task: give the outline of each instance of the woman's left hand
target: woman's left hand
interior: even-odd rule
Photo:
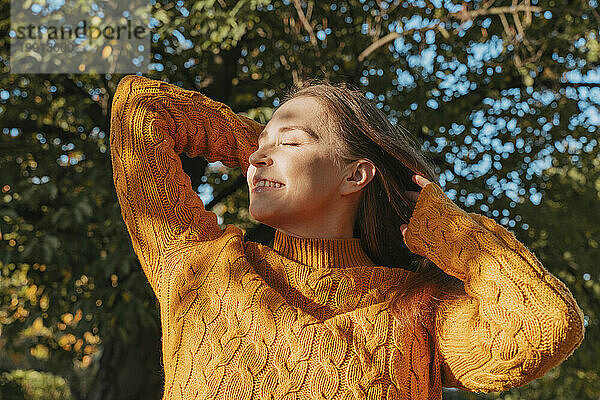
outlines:
[[[413,175],[412,178],[413,182],[414,182],[423,188],[429,183],[431,183],[431,181],[420,175]],[[406,193],[410,200],[416,203],[420,192],[411,191],[407,191]],[[407,224],[403,224],[399,227],[405,240],[405,233],[407,229],[408,225]]]

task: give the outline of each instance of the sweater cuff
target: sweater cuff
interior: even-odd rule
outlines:
[[[447,273],[464,281],[466,274],[464,266],[464,257],[473,250],[476,239],[485,229],[466,212],[449,199],[438,184],[431,182],[422,189],[417,200],[416,206],[410,219],[405,234],[405,241],[408,248],[413,253],[426,257]]]

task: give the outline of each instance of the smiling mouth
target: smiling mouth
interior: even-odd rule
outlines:
[[[254,192],[261,192],[272,191],[281,189],[287,185],[278,182],[274,182],[264,179],[262,180],[261,180],[256,184],[252,190]]]

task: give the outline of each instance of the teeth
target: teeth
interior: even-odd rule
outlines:
[[[257,187],[272,187],[279,188],[283,186],[282,184],[269,181],[265,180],[262,180],[258,182]]]

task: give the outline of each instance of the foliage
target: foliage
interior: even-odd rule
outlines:
[[[152,70],[144,75],[198,90],[266,124],[290,84],[311,77],[355,84],[394,121],[415,132],[425,153],[439,166],[440,183],[448,195],[466,210],[486,214],[512,230],[537,255],[545,266],[567,284],[586,313],[586,340],[570,359],[533,384],[507,392],[482,396],[448,391],[453,398],[555,398],[569,392],[569,397],[598,398],[600,389],[594,356],[598,351],[598,306],[600,295],[598,263],[598,159],[600,24],[597,0],[556,0],[504,1],[356,0],[325,2],[292,0],[188,1],[156,0],[152,2],[155,31],[152,46]],[[160,360],[141,357],[160,353],[160,333],[157,304],[136,259],[119,210],[112,180],[108,147],[110,98],[122,75],[9,75],[9,0],[0,0],[0,62],[0,121],[0,272],[0,367],[38,369],[65,377],[75,398],[160,398]],[[235,223],[247,230],[257,225],[247,213],[247,191],[239,170],[181,157],[195,187],[223,224]],[[140,351],[128,357],[124,348]]]
[[[23,370],[14,370],[10,372],[4,372],[0,374],[0,399],[7,400],[68,400],[72,397],[69,388],[64,379],[48,373],[42,373],[37,371]]]

